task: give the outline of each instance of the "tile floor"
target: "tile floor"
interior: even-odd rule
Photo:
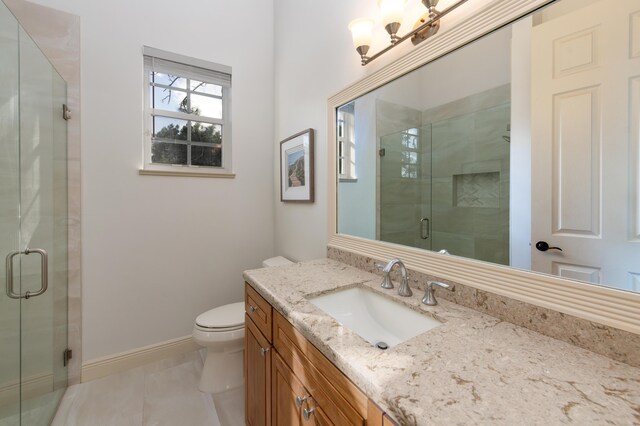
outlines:
[[[244,425],[244,393],[242,388],[215,395],[203,393],[196,389],[203,363],[204,350],[191,353],[160,361],[128,371],[68,388],[52,424],[54,426],[124,426],[159,425],[202,426],[206,425],[225,426]]]

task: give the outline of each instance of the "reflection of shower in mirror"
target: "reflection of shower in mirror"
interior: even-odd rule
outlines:
[[[503,140],[509,143],[511,142],[510,137],[510,122],[508,125],[507,123],[506,134],[502,136]]]

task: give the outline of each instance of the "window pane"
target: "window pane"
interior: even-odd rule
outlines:
[[[406,178],[417,178],[417,169],[416,165],[402,165],[401,168],[401,177]]]
[[[409,151],[404,151],[401,153],[402,157],[402,162],[404,163],[413,164],[417,164],[418,154],[417,152]]]
[[[402,145],[405,147],[412,149],[417,149],[418,147],[418,137],[414,135],[408,134],[406,134],[406,133],[402,135]]]
[[[191,96],[191,112],[196,115],[215,118],[220,119],[222,118],[222,101],[221,99],[204,96],[193,93]]]
[[[159,87],[154,87],[153,90],[151,103],[153,108],[176,112],[187,112],[187,92]]]
[[[210,166],[221,167],[222,163],[221,159],[222,155],[222,149],[219,147],[209,147],[191,145],[191,164],[197,166]]]
[[[152,163],[168,164],[187,165],[187,152],[188,146],[184,144],[179,144],[167,142],[159,142],[153,141],[152,146],[151,159]]]
[[[187,124],[187,120],[182,120],[159,116],[153,116],[153,138],[161,139],[178,140],[186,141],[188,135]]]
[[[195,80],[190,80],[190,90],[202,93],[205,93],[218,96],[222,96],[222,86],[210,83],[203,82]]]
[[[222,143],[221,135],[222,131],[222,126],[207,123],[197,122],[192,122],[191,137],[191,141],[196,142],[202,142],[215,143],[217,144]]]
[[[159,84],[161,84],[178,88],[186,89],[187,83],[186,78],[181,77],[169,74],[156,72],[151,73],[152,82]]]

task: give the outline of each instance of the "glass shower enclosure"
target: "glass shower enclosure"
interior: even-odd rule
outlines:
[[[380,153],[378,163],[378,240],[435,251],[445,250],[452,254],[505,265],[509,265],[509,205],[510,139],[508,133],[510,118],[510,102],[506,101],[489,107],[480,108],[476,106],[497,92],[493,90],[469,97],[467,104],[475,106],[469,111],[434,120],[420,126],[406,128],[380,137]]]
[[[67,203],[67,128],[63,106],[66,102],[66,83],[4,4],[0,3],[0,269],[3,287],[0,297],[0,425],[46,425],[50,423],[67,385],[67,284],[68,280]]]

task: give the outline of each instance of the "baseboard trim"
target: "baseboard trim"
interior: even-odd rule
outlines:
[[[178,338],[159,343],[112,355],[88,361],[82,365],[81,376],[81,382],[86,382],[110,375],[118,373],[166,358],[197,350],[200,346],[195,343],[190,335]]]
[[[14,380],[0,384],[0,407],[5,407],[11,404],[18,404],[21,393],[24,400],[42,395],[52,391],[54,387],[54,375],[50,372],[49,372],[32,375],[22,380],[22,391],[21,388],[21,384],[19,380]]]

